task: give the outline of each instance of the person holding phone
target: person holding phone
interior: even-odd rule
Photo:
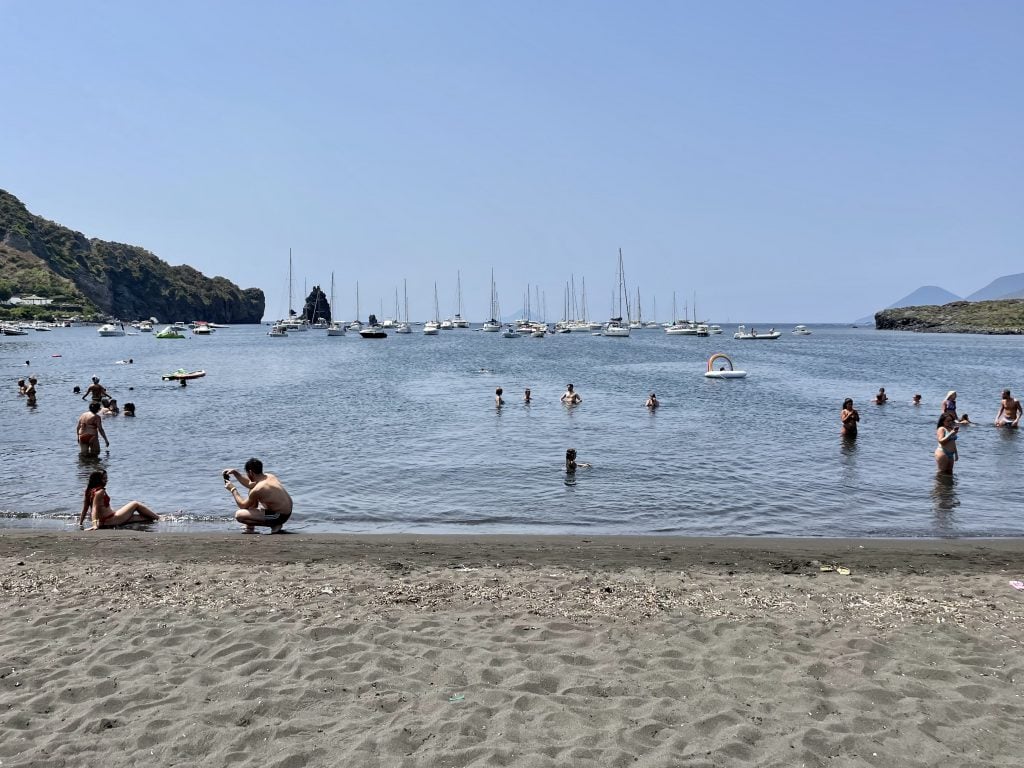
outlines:
[[[939,474],[952,475],[954,464],[958,459],[957,438],[959,428],[956,424],[956,420],[952,412],[945,412],[939,418],[936,430],[938,445],[934,453]]]
[[[249,458],[244,465],[245,474],[240,473],[237,469],[227,468],[222,472],[226,490],[230,492],[238,507],[234,519],[245,526],[245,533],[255,533],[255,526],[269,527],[271,533],[279,533],[292,513],[293,505],[291,497],[275,475],[263,472],[263,464],[259,459]],[[231,481],[232,476],[249,490],[248,496],[244,499]]]

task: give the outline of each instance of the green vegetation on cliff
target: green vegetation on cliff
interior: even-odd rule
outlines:
[[[925,332],[996,334],[1024,334],[1024,299],[1007,299],[989,301],[957,301],[942,305],[913,306],[879,311],[875,316],[876,328]]]
[[[87,238],[82,234],[32,214],[16,197],[0,189],[0,299],[8,298],[13,294],[36,294],[55,300],[50,313],[103,313],[127,319],[155,316],[165,321],[198,319],[226,323],[259,323],[263,316],[265,297],[259,288],[242,289],[223,277],[208,278],[190,266],[172,266],[140,247]]]

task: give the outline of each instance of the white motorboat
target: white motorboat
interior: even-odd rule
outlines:
[[[737,327],[737,331],[734,334],[734,339],[743,340],[773,340],[777,339],[781,336],[781,332],[777,331],[772,327],[767,333],[759,333],[752,327],[748,333],[744,324]]]
[[[210,335],[212,332],[212,330],[208,324],[204,323],[197,323],[192,329],[193,335]]]
[[[675,323],[665,328],[666,335],[695,336],[699,335],[697,326],[685,321],[676,321]]]
[[[745,378],[747,374],[746,371],[736,370],[730,358],[723,353],[716,353],[708,359],[705,377],[722,379]],[[717,369],[714,367],[718,365]]]
[[[512,324],[507,324],[501,334],[503,338],[521,338],[517,328]]]
[[[139,323],[138,330],[144,333],[151,333],[153,330],[153,324],[147,321],[143,321]]]
[[[697,324],[696,335],[699,337],[710,337],[710,330],[706,324]]]
[[[107,323],[98,328],[98,335],[101,337],[121,337],[126,335],[123,325],[116,325],[111,323]]]
[[[792,334],[797,335],[811,335],[812,331],[808,329],[805,325],[797,325],[793,328]]]
[[[286,329],[283,325],[279,323],[275,323],[268,332],[267,335],[271,337],[286,337],[288,334]]]
[[[709,332],[712,335],[718,335],[723,333],[722,329],[720,325],[716,324],[712,324],[708,326]]]

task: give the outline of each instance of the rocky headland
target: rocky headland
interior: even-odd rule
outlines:
[[[941,305],[912,306],[882,310],[874,315],[876,329],[945,333],[966,333],[999,335],[1024,334],[1024,299],[1005,299],[988,301],[956,301]]]
[[[265,303],[263,291],[256,288],[243,289],[223,277],[207,277],[188,265],[171,266],[142,247],[94,239],[33,214],[13,195],[0,189],[0,300],[19,294],[37,294],[53,300],[54,314],[108,315],[124,319],[156,317],[164,321],[197,319],[225,323],[258,323],[262,319]]]

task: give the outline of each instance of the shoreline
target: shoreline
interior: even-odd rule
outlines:
[[[172,562],[180,560],[218,562],[226,555],[244,561],[280,562],[302,558],[335,564],[375,561],[397,555],[424,566],[437,564],[439,560],[500,559],[509,564],[560,564],[577,567],[614,568],[641,566],[657,570],[672,570],[682,566],[717,567],[731,561],[732,567],[752,572],[781,569],[779,564],[844,559],[868,569],[918,572],[924,567],[943,572],[1003,567],[1024,569],[1024,537],[963,538],[949,539],[921,538],[707,537],[651,535],[409,534],[290,533],[285,535],[245,535],[240,532],[142,532],[129,529],[117,529],[95,532],[0,529],[0,557],[13,557],[26,548],[58,557],[117,557]]]

